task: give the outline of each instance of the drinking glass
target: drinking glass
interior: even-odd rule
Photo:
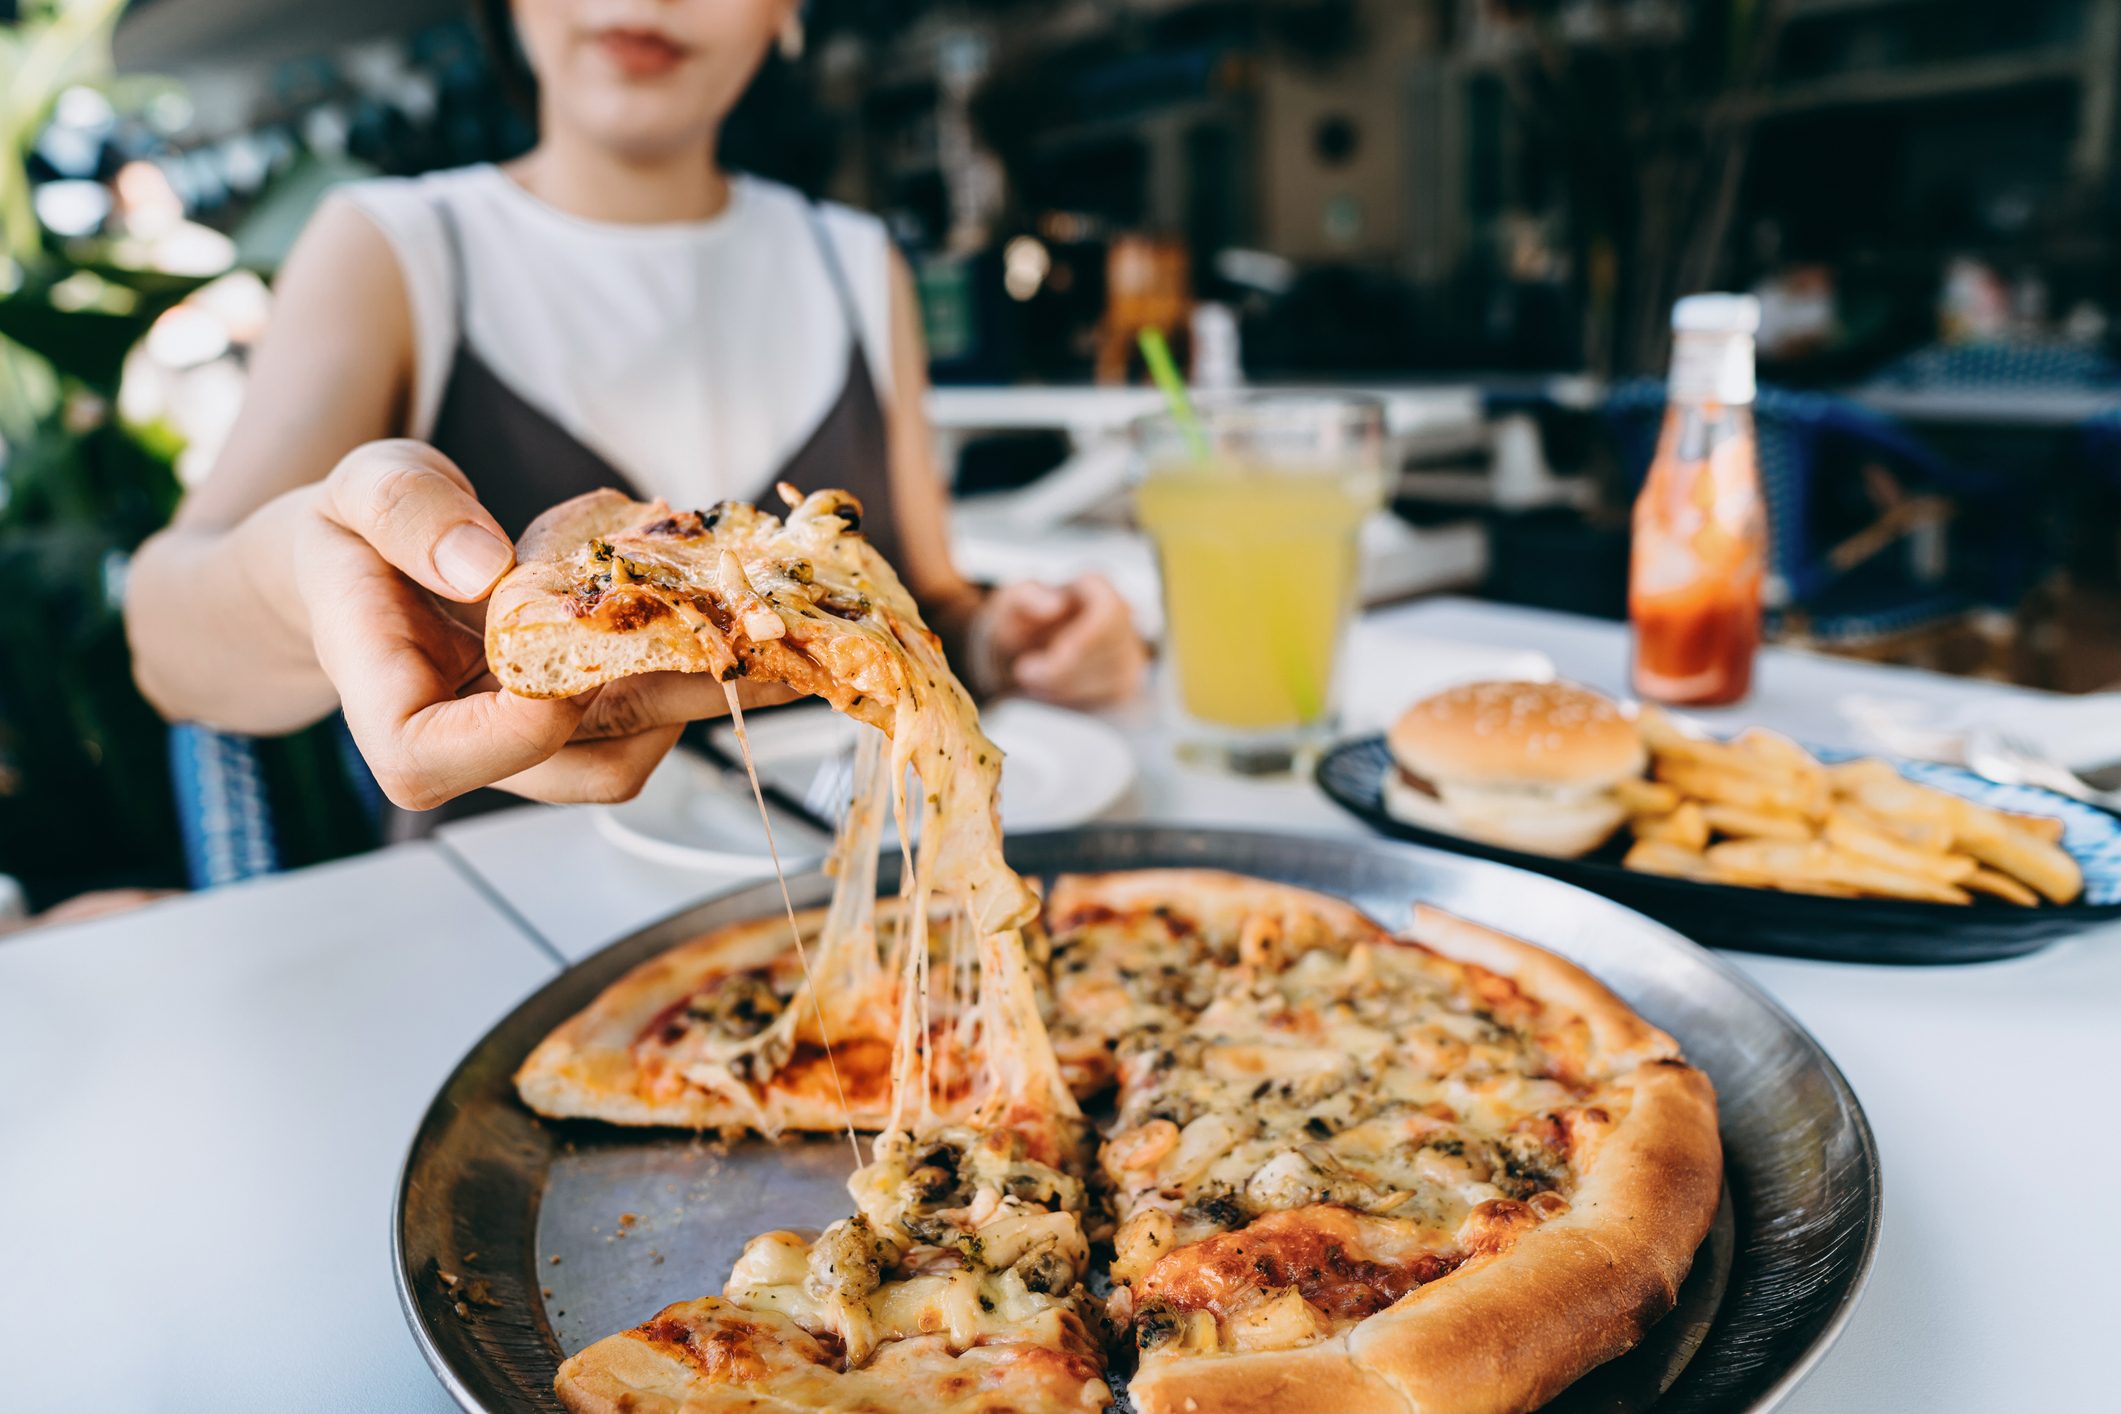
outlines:
[[[1335,729],[1335,682],[1342,643],[1358,602],[1359,526],[1383,501],[1383,407],[1373,398],[1325,394],[1261,394],[1203,400],[1189,424],[1167,412],[1141,419],[1133,428],[1141,463],[1135,509],[1158,554],[1163,585],[1167,653],[1181,717],[1180,756],[1245,774],[1284,772],[1307,762]]]

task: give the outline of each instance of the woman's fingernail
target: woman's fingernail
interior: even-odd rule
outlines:
[[[433,553],[436,571],[452,589],[467,598],[477,596],[489,588],[509,566],[513,557],[511,547],[478,525],[463,522],[449,530],[437,544]]]

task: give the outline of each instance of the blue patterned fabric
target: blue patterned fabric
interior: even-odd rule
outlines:
[[[1757,454],[1770,531],[1770,570],[1787,595],[1783,609],[1803,612],[1810,636],[1824,642],[1861,642],[1946,621],[1976,607],[2013,607],[2033,578],[2035,538],[2020,497],[2006,479],[1971,472],[1942,459],[1889,418],[1841,398],[1762,386],[1754,406]],[[1830,563],[1812,528],[1834,459],[1882,465],[1912,490],[1944,493],[1972,511],[1954,528],[1979,541],[1990,572],[1982,583],[1921,582],[1891,551],[1844,572]],[[1621,385],[1610,393],[1602,410],[1632,487],[1639,487],[1653,458],[1666,404],[1663,383],[1645,379]]]
[[[275,821],[258,739],[182,722],[169,728],[170,765],[188,878],[193,889],[210,888],[280,871],[285,865],[285,849]],[[380,817],[383,796],[341,719],[332,718],[337,759],[358,801],[372,823]]]
[[[2062,342],[2003,342],[1929,346],[1905,356],[1879,372],[1877,385],[1910,390],[1968,388],[2040,391],[2121,389],[2121,364],[2094,346]]]
[[[276,871],[280,866],[255,740],[181,722],[170,728],[170,762],[189,881],[194,890],[209,888]]]

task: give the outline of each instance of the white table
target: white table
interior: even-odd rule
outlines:
[[[454,1407],[413,1344],[399,1309],[388,1256],[392,1190],[413,1131],[442,1076],[489,1025],[558,969],[556,961],[502,916],[440,850],[413,845],[103,920],[0,938],[0,1348],[6,1355],[0,1406],[12,1411],[343,1410],[350,1414]]]
[[[444,1408],[394,1305],[386,1253],[390,1187],[417,1117],[450,1065],[513,1000],[553,972],[551,948],[571,958],[686,903],[747,881],[650,865],[607,845],[578,811],[534,807],[447,828],[438,846],[415,847],[80,926],[0,942],[0,1350],[11,1351],[8,1409]],[[1786,1407],[1799,1412],[2112,1408],[2105,1348],[2121,1325],[2121,1215],[2104,1193],[2121,1164],[2121,1130],[2108,1121],[2121,1025],[2121,930],[2105,930],[2016,961],[1961,969],[1899,970],[1736,956],[1827,1045],[1865,1102],[1883,1151],[1887,1191],[1884,1239],[1870,1290],[1843,1339]],[[1626,664],[1618,626],[1440,600],[1373,616],[1356,648],[1365,702],[1384,702],[1429,639],[1536,648],[1569,677],[1617,690]],[[1235,782],[1177,767],[1153,711],[1141,706],[1118,716],[1143,758],[1143,781],[1120,815],[1301,830],[1354,831],[1351,821],[1300,782]],[[1772,651],[1744,715],[1827,745],[1848,739],[1832,703],[1851,691],[1950,702],[2006,688]],[[116,1299],[122,1337],[101,1317]]]

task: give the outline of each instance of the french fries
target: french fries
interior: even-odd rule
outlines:
[[[1827,895],[1968,904],[1977,894],[2025,907],[2072,901],[2083,892],[2082,871],[2060,843],[2064,825],[2057,818],[1999,811],[1908,779],[1890,762],[1872,757],[1827,765],[1781,734],[1754,727],[1725,742],[1695,735],[1662,710],[1644,705],[1636,722],[1651,756],[1649,779],[1625,781],[1615,789],[1635,838],[1622,863],[1630,869],[1670,877]]]
[[[1833,885],[1875,895],[1939,902],[1966,903],[1970,897],[1962,890],[1929,877],[1880,864],[1818,840],[1802,842],[1751,839],[1729,841],[1712,846],[1705,854],[1711,865],[1753,877],[1777,880],[1777,887],[1790,883]]]
[[[2051,844],[2060,844],[2064,831],[2064,822],[2056,817],[2027,814],[1997,810],[1992,813],[2021,829]]]
[[[1629,849],[1623,861],[1625,867],[1642,872],[1677,877],[1713,881],[1713,876],[1701,852],[1665,842],[1651,839],[1638,839]]]
[[[1733,805],[1709,804],[1701,810],[1706,824],[1716,833],[1732,837],[1757,837],[1799,841],[1814,838],[1811,822],[1798,814],[1752,810]]]
[[[1952,824],[1944,820],[1922,820],[1875,814],[1866,810],[1849,798],[1843,796],[1836,805],[1834,812],[1853,818],[1902,842],[1929,853],[1943,854],[1952,851],[1954,835]]]
[[[1799,786],[1762,775],[1749,774],[1669,757],[1655,759],[1653,768],[1656,778],[1690,797],[1751,810],[1787,813],[1814,817],[1825,814],[1826,801],[1813,798],[1811,793]]]
[[[1897,769],[1888,762],[1877,758],[1862,758],[1826,766],[1825,770],[1836,793],[1849,793],[1860,784],[1877,781],[1898,782],[1903,779]]]
[[[1980,866],[1961,883],[1970,892],[1986,894],[2023,907],[2036,907],[2040,902],[2039,895],[2021,882],[2004,873]]]
[[[1902,872],[1929,877],[1946,884],[1958,884],[1981,867],[1973,857],[1959,853],[1934,852],[1918,848],[1871,826],[1859,812],[1838,809],[1828,818],[1821,836],[1832,846]]]
[[[2080,895],[2083,885],[2082,872],[2076,861],[2058,846],[2034,836],[1992,812],[1969,807],[1959,831],[1958,845],[1981,863],[2024,882],[2053,903],[2066,903]]]
[[[1631,817],[1666,815],[1677,809],[1684,797],[1674,787],[1644,779],[1630,778],[1620,781],[1614,788],[1616,797]]]
[[[1666,816],[1638,818],[1634,823],[1634,831],[1638,840],[1672,844],[1698,855],[1707,848],[1710,837],[1710,828],[1701,805],[1689,799]]]

